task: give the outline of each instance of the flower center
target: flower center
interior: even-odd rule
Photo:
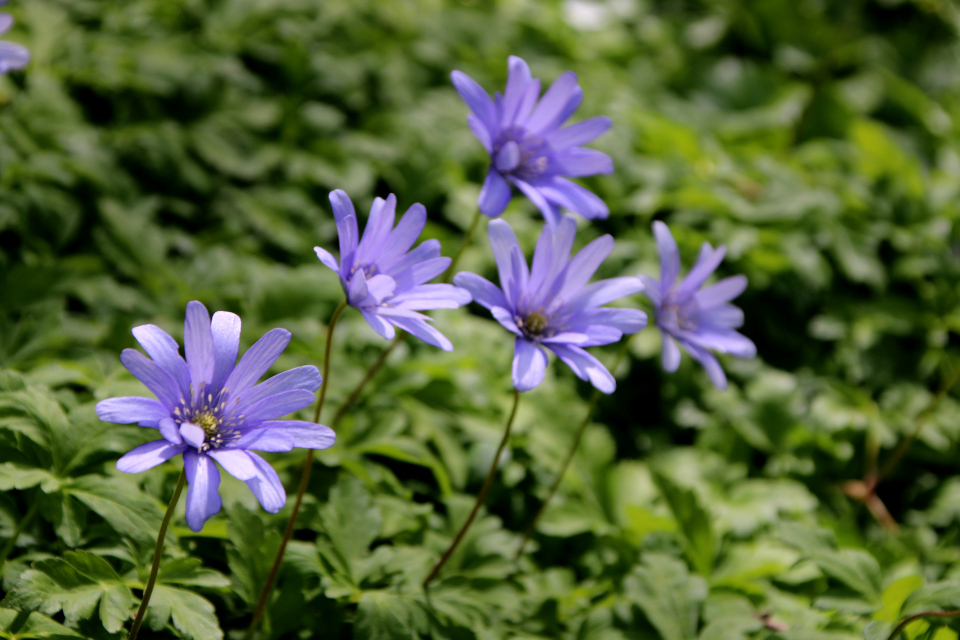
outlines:
[[[549,148],[539,137],[527,136],[523,129],[512,128],[502,132],[493,149],[493,157],[496,158],[503,146],[510,142],[515,142],[519,148],[519,160],[516,166],[504,173],[514,176],[525,181],[536,179],[546,173],[549,163],[548,158]]]
[[[518,327],[521,331],[528,339],[535,340],[541,338],[548,326],[549,322],[546,316],[540,312],[533,312],[524,317],[519,316],[515,318]]]
[[[215,436],[219,430],[219,420],[210,412],[204,412],[194,416],[192,422],[202,428],[208,438]]]
[[[699,325],[699,307],[693,300],[678,304],[665,304],[662,311],[672,311],[675,315],[679,329],[692,331],[697,329]]]
[[[188,422],[200,427],[204,433],[204,441],[198,449],[201,452],[221,448],[239,438],[241,434],[237,428],[243,424],[243,416],[224,415],[226,407],[226,402],[216,402],[212,394],[202,395],[192,403],[185,402],[173,410],[175,421],[178,426],[183,423]]]

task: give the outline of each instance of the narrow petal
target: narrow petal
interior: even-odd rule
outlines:
[[[571,310],[581,310],[601,306],[617,299],[635,294],[643,290],[643,285],[637,278],[625,276],[598,281],[583,287],[577,295],[569,301],[568,306]]]
[[[382,274],[378,274],[366,281],[367,294],[377,303],[392,295],[397,287],[396,281],[390,276]]]
[[[222,503],[218,491],[220,480],[219,473],[213,461],[207,455],[196,452],[187,448],[184,452],[184,467],[186,472],[188,484],[185,509],[188,527],[195,532],[202,530],[205,521],[221,510]]]
[[[294,437],[283,430],[275,428],[276,422],[266,422],[264,427],[245,431],[237,441],[231,445],[231,448],[275,452],[286,452],[292,450],[295,445]]]
[[[520,149],[516,142],[511,140],[505,143],[497,154],[494,163],[497,170],[503,173],[507,173],[515,169],[520,164]]]
[[[214,362],[214,370],[210,388],[220,390],[223,384],[236,365],[239,347],[241,328],[241,318],[232,312],[218,311],[213,316],[211,323],[211,331],[213,344]]]
[[[558,174],[571,177],[582,177],[613,173],[614,168],[612,159],[606,154],[596,150],[578,147],[556,152],[553,156],[551,161],[552,171]]]
[[[704,310],[719,306],[732,300],[741,294],[747,288],[747,280],[746,276],[740,275],[726,278],[696,293],[695,297],[701,309]]]
[[[513,251],[521,248],[511,227],[505,221],[497,219],[490,222],[488,228],[488,233],[491,247],[498,269],[502,289],[510,300],[515,287],[515,283],[521,276],[513,271],[514,266],[512,258]],[[507,305],[512,308],[513,304]]]
[[[539,184],[540,191],[546,199],[581,215],[588,219],[605,219],[609,214],[609,208],[598,196],[584,187],[559,176],[556,176]]]
[[[425,262],[440,259],[441,246],[438,240],[434,239],[430,239],[422,243],[417,247],[399,259],[388,269],[384,269],[383,272],[399,280],[402,274]],[[413,281],[413,274],[408,274],[408,279],[407,286]]]
[[[647,314],[640,310],[623,308],[592,308],[577,313],[575,317],[577,325],[581,323],[589,325],[602,324],[616,329],[625,334],[635,333],[647,326],[648,322]]]
[[[316,366],[310,365],[305,365],[278,374],[238,395],[232,401],[234,405],[239,405],[251,406],[255,403],[267,397],[286,391],[302,389],[312,392],[316,391],[320,386],[322,378]]]
[[[262,458],[256,454],[249,454],[256,467],[257,475],[246,483],[266,511],[270,513],[277,513],[285,506],[286,494],[283,486],[274,469]]]
[[[355,254],[359,241],[359,234],[356,215],[352,202],[349,197],[344,191],[338,189],[331,192],[329,196],[337,226],[340,251],[340,261],[343,269],[348,269],[354,265]]]
[[[361,309],[362,315],[372,329],[384,339],[391,340],[395,337],[395,330],[393,326],[373,310]]]
[[[22,69],[30,62],[30,53],[25,47],[11,42],[0,42],[0,73],[5,73],[12,70]]]
[[[531,270],[530,290],[533,297],[540,299],[546,296],[556,297],[563,285],[566,275],[566,267],[570,261],[570,256],[576,233],[576,221],[571,215],[563,215],[555,226],[545,225],[536,249]]]
[[[495,131],[497,127],[495,106],[489,95],[470,77],[459,71],[451,71],[451,80],[458,93],[470,109],[482,123],[488,131]]]
[[[339,274],[340,268],[337,259],[331,254],[323,248],[316,246],[314,249],[315,253],[322,263],[330,269]]]
[[[518,327],[513,313],[507,309],[502,307],[491,307],[491,313],[496,320],[505,328],[509,331],[519,336],[523,335]]]
[[[510,56],[508,60],[508,79],[503,98],[503,108],[500,124],[504,128],[513,125],[520,106],[527,94],[528,87],[532,79],[529,67],[525,61],[515,56]]]
[[[529,273],[525,257],[520,247],[515,245],[511,253],[511,266],[514,279],[512,284],[513,290],[508,293],[508,297],[513,300],[519,300],[524,293],[528,291],[529,277]]]
[[[197,394],[210,385],[214,370],[214,354],[209,313],[204,305],[197,301],[192,301],[187,304],[184,332],[184,342],[186,361],[189,369],[193,394]]]
[[[667,225],[660,221],[653,221],[653,230],[658,246],[661,263],[661,280],[662,290],[666,291],[670,289],[680,274],[680,254],[676,243]]]
[[[428,323],[426,316],[422,319],[418,318],[390,316],[389,322],[416,337],[426,343],[439,348],[445,351],[453,351],[452,343],[440,332]]]
[[[502,175],[497,171],[495,167],[491,166],[482,187],[478,202],[478,205],[482,213],[490,217],[496,217],[502,214],[511,199],[512,193],[510,185]]]
[[[179,445],[183,445],[183,439],[180,433],[178,424],[172,418],[163,418],[159,424],[159,430],[161,435],[164,439],[172,444]]]
[[[650,276],[644,275],[637,276],[643,285],[642,293],[657,307],[658,307],[662,304],[663,298],[660,281],[657,280]]]
[[[557,225],[561,219],[559,208],[546,198],[539,188],[531,184],[521,180],[513,179],[513,182],[521,191],[541,212],[546,222],[553,226]]]
[[[395,194],[390,194],[386,200],[376,198],[371,208],[370,215],[357,251],[357,264],[376,264],[388,237],[393,228],[395,219],[396,199]]]
[[[679,347],[671,336],[666,333],[662,333],[662,352],[661,356],[663,369],[671,373],[675,372],[678,368],[680,363],[681,355]]]
[[[451,258],[447,257],[439,257],[421,262],[403,272],[396,275],[397,283],[397,295],[401,295],[417,287],[421,286],[445,272],[451,263]]]
[[[727,379],[721,365],[715,357],[710,353],[693,345],[686,345],[692,357],[699,361],[707,373],[713,385],[720,390],[725,390],[727,386]]]
[[[366,301],[369,294],[367,289],[365,276],[363,270],[359,270],[354,273],[349,282],[348,297],[349,303],[353,306],[360,306]]]
[[[697,261],[694,266],[680,284],[677,289],[678,293],[682,295],[693,295],[717,268],[725,256],[726,248],[722,245],[715,250],[706,242],[702,246]]]
[[[396,263],[404,257],[422,232],[426,224],[427,214],[423,205],[417,203],[410,207],[390,234],[381,254],[378,258],[377,263],[382,272],[390,271],[395,268]]]
[[[198,450],[203,444],[205,440],[205,431],[199,426],[190,422],[182,422],[179,428],[179,432],[184,442]]]
[[[313,403],[315,399],[315,393],[301,389],[282,392],[264,399],[250,406],[241,406],[230,414],[235,419],[238,426],[251,428],[264,421],[278,418],[299,410]]]
[[[546,92],[527,122],[527,129],[533,135],[537,135],[555,128],[561,125],[563,121],[558,118],[566,112],[568,104],[575,96],[579,88],[577,75],[571,71],[566,71],[558,78]]]
[[[684,335],[684,339],[704,349],[709,349],[733,355],[742,358],[752,358],[756,356],[756,346],[750,339],[735,331],[729,329],[708,327],[701,326],[698,330]]]
[[[516,337],[515,342],[515,351],[512,366],[512,378],[515,389],[521,392],[528,391],[536,387],[543,381],[547,364],[547,356],[545,352],[540,346],[521,337]]]
[[[393,306],[404,309],[417,310],[425,310],[445,308],[455,308],[467,304],[473,299],[468,290],[456,286],[440,283],[435,284],[420,285],[409,291],[395,297],[390,301]]]
[[[702,323],[726,328],[737,328],[743,325],[744,319],[743,311],[739,308],[730,304],[724,304],[719,306],[701,310],[701,319]]]
[[[154,362],[168,373],[177,383],[181,394],[185,397],[190,396],[190,374],[186,363],[179,353],[179,346],[174,339],[157,326],[149,324],[136,327],[131,331],[135,338]]]
[[[601,346],[619,341],[624,333],[613,327],[599,324],[597,325],[579,325],[568,331],[563,332],[542,340],[544,344],[552,343],[571,344],[583,347]]]
[[[610,394],[617,388],[614,378],[604,366],[593,356],[581,348],[573,345],[550,344],[549,348],[581,379],[589,382],[602,393]]]
[[[533,77],[530,81],[513,117],[513,122],[516,127],[526,122],[526,121],[537,102],[540,95],[540,80]]]
[[[242,449],[233,448],[229,449],[212,449],[206,453],[223,467],[226,471],[239,480],[246,481],[256,477],[258,473],[256,466],[248,453]]]
[[[546,140],[552,149],[558,151],[590,142],[604,133],[612,126],[611,118],[604,116],[597,116],[555,131],[546,136]]]
[[[12,15],[4,13],[0,13],[0,34],[4,33],[10,29],[14,23],[14,19]],[[0,4],[1,5],[6,3],[6,0],[3,0]]]
[[[295,448],[325,449],[335,444],[336,434],[332,429],[323,425],[304,421],[279,421],[264,422],[264,430],[269,430],[281,433],[286,437],[292,438]]]
[[[224,384],[224,389],[229,390],[230,397],[235,397],[253,385],[273,364],[289,343],[291,339],[291,333],[285,329],[277,328],[268,332],[245,353]]]
[[[467,118],[468,126],[483,146],[488,153],[491,153],[493,147],[491,134],[487,127],[479,117],[473,114],[468,114]]]
[[[140,397],[118,397],[104,400],[97,403],[95,410],[99,419],[105,422],[120,424],[130,424],[135,423],[145,427],[158,428],[161,420],[169,417],[169,411],[158,401],[150,398]]]
[[[124,349],[121,353],[120,358],[121,362],[128,371],[148,388],[170,412],[177,406],[181,397],[179,385],[166,371],[134,349]]]
[[[604,260],[611,254],[614,248],[614,241],[611,235],[604,235],[594,240],[578,252],[570,261],[566,271],[565,278],[559,295],[563,298],[571,298],[578,294],[584,286],[588,283]]]
[[[166,461],[184,451],[185,447],[174,445],[164,440],[157,440],[138,446],[120,458],[116,464],[118,470],[125,473],[139,473],[154,467]]]
[[[509,305],[502,291],[492,283],[481,276],[468,272],[460,272],[454,277],[453,281],[456,286],[464,288],[471,294],[473,301],[489,309],[496,307],[507,308]]]

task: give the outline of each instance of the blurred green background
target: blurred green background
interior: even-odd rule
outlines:
[[[396,193],[400,210],[421,201],[430,215],[427,230],[453,256],[471,219],[488,160],[465,124],[467,110],[448,80],[453,68],[466,72],[490,92],[503,89],[507,55],[521,55],[547,84],[568,68],[578,73],[585,99],[574,120],[608,114],[614,128],[591,146],[613,156],[616,173],[583,181],[610,205],[610,219],[580,225],[576,247],[609,232],[618,245],[598,276],[660,273],[649,224],[656,218],[670,223],[688,268],[703,240],[728,246],[719,276],[745,273],[751,285],[737,301],[760,355],[753,361],[722,359],[732,385],[719,393],[686,355],[676,375],[662,372],[656,330],[639,333],[617,370],[618,392],[602,399],[573,466],[521,561],[512,557],[586,410],[591,388],[554,363],[543,386],[523,396],[514,436],[481,518],[427,597],[418,585],[466,515],[494,452],[510,402],[511,338],[479,308],[435,313],[437,327],[455,343],[451,355],[410,340],[394,352],[358,405],[337,425],[338,445],[319,455],[306,505],[264,628],[269,638],[556,638],[587,640],[885,639],[898,619],[922,610],[960,607],[960,500],[958,392],[944,389],[960,369],[960,8],[947,0],[606,0],[462,2],[388,0],[13,0],[16,27],[5,37],[28,46],[34,59],[25,71],[0,78],[0,475],[0,540],[14,540],[3,573],[0,636],[118,638],[145,578],[159,516],[179,472],[176,462],[132,478],[114,471],[116,457],[154,434],[97,422],[91,407],[100,398],[146,392],[118,363],[134,325],[155,322],[180,340],[184,305],[192,299],[242,315],[244,348],[275,325],[295,335],[275,370],[322,361],[326,320],[342,298],[338,281],[316,258],[312,246],[337,247],[327,192],[344,188],[364,218],[374,197]],[[242,637],[289,511],[265,515],[244,486],[223,475],[224,511],[197,536],[178,523],[149,623],[159,637]],[[326,417],[330,418],[387,344],[350,311],[336,330]],[[516,196],[505,214],[530,255],[543,220],[532,205]],[[881,527],[877,499],[849,497],[914,434],[918,436],[876,491],[889,515]],[[459,267],[494,277],[485,233],[480,232]],[[956,639],[958,626],[947,619],[911,625],[907,638]],[[292,491],[303,456],[298,452],[270,458]],[[593,350],[611,365],[619,347]],[[87,552],[107,559],[93,572]],[[623,303],[647,308],[641,295]]]

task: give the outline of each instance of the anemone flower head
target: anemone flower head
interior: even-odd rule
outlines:
[[[545,225],[535,250],[532,266],[529,270],[521,249],[510,226],[503,220],[490,221],[488,231],[499,274],[501,288],[479,276],[468,272],[458,273],[453,282],[470,291],[475,301],[489,309],[496,320],[516,336],[512,373],[514,387],[519,391],[527,391],[539,385],[544,378],[547,359],[544,347],[552,351],[582,379],[588,380],[603,393],[613,393],[616,383],[605,367],[584,348],[617,342],[624,334],[636,333],[646,326],[647,317],[641,310],[620,308],[601,308],[604,304],[639,291],[643,288],[638,278],[623,277],[587,283],[613,248],[613,238],[608,235],[596,239],[571,258],[571,251],[577,226],[572,216],[564,215],[555,227]]]
[[[727,381],[723,369],[710,350],[750,359],[756,355],[756,347],[752,341],[734,330],[743,324],[743,311],[729,302],[745,290],[748,280],[743,274],[726,278],[706,288],[700,289],[717,268],[725,255],[724,245],[714,250],[708,242],[703,244],[697,261],[685,278],[678,282],[681,265],[678,247],[667,225],[655,220],[653,227],[661,259],[661,277],[659,281],[649,276],[639,276],[644,284],[644,293],[655,306],[655,321],[663,334],[662,361],[664,369],[670,372],[676,371],[681,360],[680,345],[703,366],[712,382],[718,389],[726,389]]]
[[[29,51],[20,45],[4,41],[0,41],[0,73],[5,73],[12,70],[20,69],[27,65],[30,59]],[[0,13],[0,35],[8,31],[12,26],[14,21],[11,15],[4,13]],[[0,5],[6,4],[6,0],[0,0]]]
[[[566,178],[612,173],[613,163],[609,156],[599,151],[579,147],[606,132],[611,126],[610,118],[599,116],[561,128],[581,103],[583,92],[573,71],[564,72],[539,100],[540,80],[532,77],[527,63],[519,57],[510,56],[508,80],[503,96],[498,91],[493,99],[472,79],[460,71],[453,71],[451,77],[453,84],[472,112],[468,117],[469,126],[491,156],[491,164],[479,197],[479,208],[487,216],[498,217],[511,200],[511,185],[515,186],[538,207],[549,224],[554,225],[560,221],[560,206],[590,219],[608,217],[609,210],[602,200],[590,191]]]
[[[423,231],[426,221],[426,209],[420,204],[412,205],[394,228],[396,198],[392,193],[386,200],[375,198],[362,239],[359,234],[356,214],[350,198],[341,190],[334,190],[329,196],[336,221],[339,237],[340,261],[324,249],[315,246],[315,252],[323,264],[338,274],[349,305],[359,310],[370,326],[385,339],[393,339],[396,327],[408,332],[427,343],[447,351],[453,350],[450,340],[429,324],[433,319],[417,311],[444,308],[456,308],[471,301],[466,290],[447,284],[424,284],[445,271],[451,262],[450,258],[440,256],[440,242],[434,239],[425,241],[414,250],[408,251]]]
[[[286,496],[282,483],[270,465],[253,451],[284,452],[296,447],[322,449],[334,445],[335,433],[326,426],[298,420],[276,420],[311,404],[322,379],[315,366],[300,366],[255,384],[280,355],[292,337],[286,329],[273,329],[263,336],[237,362],[241,323],[237,315],[220,310],[211,319],[206,308],[196,300],[187,305],[184,333],[185,361],[175,340],[154,324],[134,327],[133,334],[150,358],[133,349],[124,349],[119,359],[157,398],[121,397],[104,400],[95,405],[98,417],[107,423],[132,424],[158,429],[162,438],[137,447],[117,460],[117,469],[127,473],[141,473],[181,453],[187,477],[186,520],[192,531],[200,531],[205,521],[221,509],[218,491],[220,475],[213,461],[247,484],[265,510],[274,514],[284,507]]]

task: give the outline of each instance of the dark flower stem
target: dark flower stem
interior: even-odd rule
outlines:
[[[356,401],[367,385],[383,366],[389,356],[406,338],[408,333],[400,331],[391,343],[381,354],[362,379],[347,397],[338,409],[331,422],[331,426],[337,425]],[[465,235],[457,252],[442,277],[441,282],[449,283],[463,254],[470,244],[477,228],[482,215],[479,209],[475,212],[472,222]]]
[[[186,479],[186,471],[185,466],[180,475],[174,492],[163,518],[159,531],[150,575],[142,596],[140,605],[128,636],[128,640],[135,640],[142,624],[157,578],[167,529],[182,492]]]
[[[12,552],[20,535],[31,522],[36,515],[38,511],[40,500],[35,498],[32,502],[25,515],[17,524],[9,539],[0,552],[0,569],[1,571],[7,559]]]
[[[308,484],[314,456],[314,449],[308,449],[301,475],[301,480],[292,511],[275,558],[267,577],[256,606],[250,626],[246,635],[248,640],[254,636],[261,620],[265,609],[268,597],[276,578],[288,543],[292,535],[294,528]],[[327,330],[321,386],[319,392],[319,396],[314,415],[313,421],[318,424],[325,399],[329,376],[332,341],[334,329],[341,315],[347,306],[347,301],[343,300],[338,306],[331,317]]]
[[[586,412],[557,475],[537,513],[526,530],[521,543],[515,554],[514,560],[518,560],[534,532],[539,521],[556,492],[578,448],[583,435],[591,421],[592,416],[601,395],[600,391],[595,388],[593,392]],[[631,336],[622,345],[611,369],[615,370],[626,355]]]
[[[424,587],[428,586],[455,550],[471,525],[480,509],[495,474],[502,453],[508,441],[520,399],[520,392],[515,390],[513,404],[506,426],[505,431],[492,462],[491,466],[473,507],[467,519],[458,532],[451,544],[423,582]]]
[[[890,635],[887,640],[895,640],[908,624],[918,619],[929,617],[940,618],[952,618],[960,616],[960,609],[955,610],[941,611],[934,610],[922,612],[912,615],[902,620],[893,631]]]

